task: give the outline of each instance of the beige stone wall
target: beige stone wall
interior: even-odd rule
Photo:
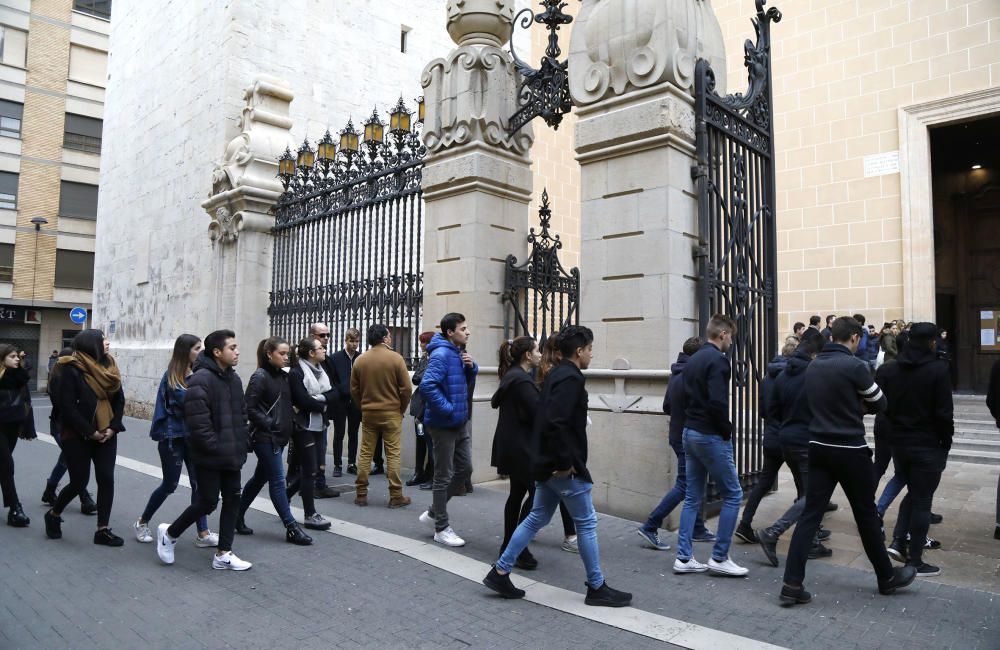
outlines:
[[[911,315],[903,313],[903,238],[899,173],[865,178],[864,156],[899,151],[898,108],[1000,85],[1000,4],[995,0],[870,0],[836,4],[823,0],[777,0],[769,3],[783,10],[784,20],[772,28],[777,166],[780,323],[782,331],[813,313],[864,313],[872,322]],[[756,10],[751,0],[715,0],[713,4],[726,38],[731,93],[745,89],[745,72],[742,66],[742,42],[754,34],[749,20]]]

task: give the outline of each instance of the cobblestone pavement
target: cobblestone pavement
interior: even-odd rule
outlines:
[[[90,544],[93,521],[69,508],[61,543],[44,539],[38,496],[57,449],[41,441],[17,449],[17,483],[33,525],[26,531],[0,527],[3,570],[10,588],[0,591],[0,605],[11,613],[0,626],[5,647],[63,647],[91,643],[186,647],[199,644],[209,629],[216,645],[248,647],[307,647],[320,646],[421,647],[425,646],[530,647],[665,647],[651,639],[525,601],[500,601],[480,585],[402,555],[334,535],[317,534],[314,548],[293,547],[282,542],[282,528],[274,516],[251,510],[247,521],[257,534],[236,539],[236,552],[256,564],[249,574],[235,575],[209,570],[210,551],[179,542],[176,566],[159,566],[153,545],[140,545],[129,536],[131,524],[157,480],[119,467],[112,526],[128,540],[124,549],[106,549]],[[601,514],[599,528],[603,569],[611,585],[634,592],[637,609],[790,648],[1000,648],[1000,579],[984,590],[922,580],[894,597],[878,596],[870,568],[861,562],[849,567],[818,560],[809,563],[807,582],[815,597],[813,604],[789,609],[777,606],[782,571],[763,565],[758,548],[734,543],[732,557],[752,570],[746,579],[724,579],[701,575],[674,576],[669,570],[675,554],[643,549],[632,522]],[[503,489],[479,486],[471,496],[453,499],[450,509],[454,527],[469,543],[456,553],[487,563],[495,559],[502,529]],[[426,542],[430,534],[416,519],[431,494],[409,489],[414,505],[397,511],[379,507],[387,498],[385,477],[374,477],[368,508],[357,508],[349,497],[319,501],[321,512],[332,517]],[[532,548],[541,565],[528,577],[580,594],[585,574],[578,556],[560,550],[561,528],[557,522],[540,533]],[[145,434],[149,423],[132,419],[120,440],[119,455],[158,466],[155,446]],[[189,493],[181,487],[156,516],[168,521],[182,510]],[[39,407],[35,415],[43,431],[47,412]],[[710,549],[700,544],[695,553],[703,561]],[[850,513],[841,511],[834,518],[849,523]]]

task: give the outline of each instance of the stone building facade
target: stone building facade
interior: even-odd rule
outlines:
[[[90,310],[91,300],[108,45],[110,1],[76,0],[5,0],[0,6],[0,224],[0,340],[21,346],[32,356],[36,386],[43,386],[47,376],[46,357],[66,344],[81,327],[70,320],[69,313],[74,306]]]

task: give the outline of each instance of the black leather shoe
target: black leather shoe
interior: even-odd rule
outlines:
[[[315,498],[331,498],[338,497],[341,495],[340,491],[334,488],[328,486],[324,486],[324,487],[315,491]]]
[[[897,589],[903,588],[911,584],[914,580],[917,574],[915,567],[907,565],[900,567],[895,567],[893,576],[889,580],[884,582],[880,581],[878,586],[879,592],[883,595],[893,595]]]
[[[41,501],[51,507],[54,506],[57,496],[56,491],[58,486],[54,486],[47,483],[45,489],[41,498]]]
[[[523,598],[525,594],[524,590],[519,589],[513,585],[509,574],[503,575],[499,574],[494,566],[483,580],[483,584],[506,599],[518,599]]]
[[[595,589],[588,584],[588,589],[585,601],[585,605],[611,607],[624,607],[630,605],[632,598],[632,594],[627,592],[616,590],[607,585],[606,580],[599,588]]]
[[[90,516],[91,515],[97,515],[97,507],[92,497],[88,491],[84,490],[79,495],[81,506],[81,510],[82,514]]]
[[[833,553],[831,549],[820,543],[816,543],[811,548],[808,554],[808,560],[830,557]]]
[[[811,601],[812,595],[801,586],[794,588],[783,584],[779,597],[781,602],[785,604],[806,604]]]
[[[356,475],[358,470],[357,471],[357,466],[354,464],[349,464],[347,468],[347,473],[352,475]]]
[[[49,510],[44,516],[46,536],[52,539],[59,539],[62,537],[61,526],[62,518],[54,514]]]
[[[426,481],[423,476],[417,474],[405,482],[405,485],[411,487],[416,486],[421,484]]]
[[[526,570],[535,570],[538,566],[538,561],[530,552],[526,547],[518,557],[515,563],[516,567]]]
[[[994,539],[999,540],[1000,540],[1000,525],[997,525],[994,532]]]
[[[343,473],[342,468],[339,466],[335,466],[333,470],[332,475],[334,478],[338,478],[342,477]]]
[[[253,529],[247,526],[244,519],[244,516],[240,515],[237,519],[235,527],[235,533],[242,535],[253,535],[254,533]]]
[[[384,466],[376,466],[370,471],[370,475],[380,475],[385,473]]]
[[[313,541],[311,537],[306,534],[296,521],[286,527],[286,541],[295,545],[304,546],[311,545]]]
[[[895,538],[887,549],[887,552],[890,557],[895,560],[902,563],[906,563],[909,558],[908,554],[907,541],[903,538]]]
[[[95,532],[93,540],[94,544],[112,547],[120,547],[124,545],[124,539],[121,537],[114,534],[110,528],[104,528]]]
[[[757,544],[759,541],[756,533],[750,525],[744,522],[740,522],[735,532],[735,536],[747,544]]]
[[[817,532],[816,537],[819,541],[824,541],[828,539],[831,535],[831,531],[827,529],[820,528]]]
[[[8,526],[15,527],[26,527],[30,524],[30,520],[24,512],[20,503],[17,503],[9,509],[7,521]]]
[[[771,565],[774,567],[779,567],[779,560],[776,551],[777,538],[769,534],[764,528],[756,532],[756,536],[763,552]]]
[[[943,516],[935,513],[931,513],[930,518],[930,524],[939,524],[943,522]]]
[[[838,504],[837,504],[833,502],[829,502],[825,508],[825,512],[832,512],[837,511],[839,507]]]

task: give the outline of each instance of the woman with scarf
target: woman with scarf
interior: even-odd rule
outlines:
[[[299,341],[288,377],[292,403],[295,409],[293,440],[295,448],[295,462],[299,468],[290,467],[288,472],[298,478],[289,486],[288,497],[290,501],[296,489],[300,490],[305,514],[304,527],[315,530],[328,530],[332,524],[316,512],[314,502],[315,476],[321,460],[318,456],[321,436],[325,436],[328,424],[326,417],[328,403],[338,398],[329,378],[322,365],[326,358],[326,347],[317,337],[309,336]]]
[[[24,512],[15,488],[13,452],[19,438],[29,440],[36,438],[30,395],[27,389],[30,374],[21,364],[21,359],[15,346],[3,343],[0,347],[0,414],[0,487],[2,491],[4,507],[8,507],[7,525],[14,527],[27,527],[31,521]]]
[[[137,540],[142,543],[152,543],[153,539],[148,523],[169,495],[174,493],[179,483],[182,466],[187,468],[191,489],[191,504],[198,504],[197,477],[188,447],[188,430],[184,420],[184,403],[187,390],[187,381],[193,373],[193,363],[204,348],[201,339],[193,334],[183,334],[176,339],[171,359],[159,385],[149,437],[157,441],[163,477],[161,483],[152,493],[143,512],[133,526]],[[209,529],[206,516],[197,520],[197,535],[193,541],[196,546],[205,548],[218,546],[219,536]]]
[[[117,446],[117,434],[125,430],[122,421],[124,401],[120,372],[112,356],[108,354],[103,332],[95,329],[81,331],[73,340],[73,355],[58,359],[62,367],[56,400],[59,406],[61,431],[52,433],[61,437],[71,481],[59,494],[54,505],[45,515],[46,535],[53,539],[61,539],[61,512],[85,487],[89,480],[91,463],[94,468],[97,486],[97,530],[94,536],[94,544],[121,547],[125,540],[111,532],[109,525],[114,493],[114,474]]]

